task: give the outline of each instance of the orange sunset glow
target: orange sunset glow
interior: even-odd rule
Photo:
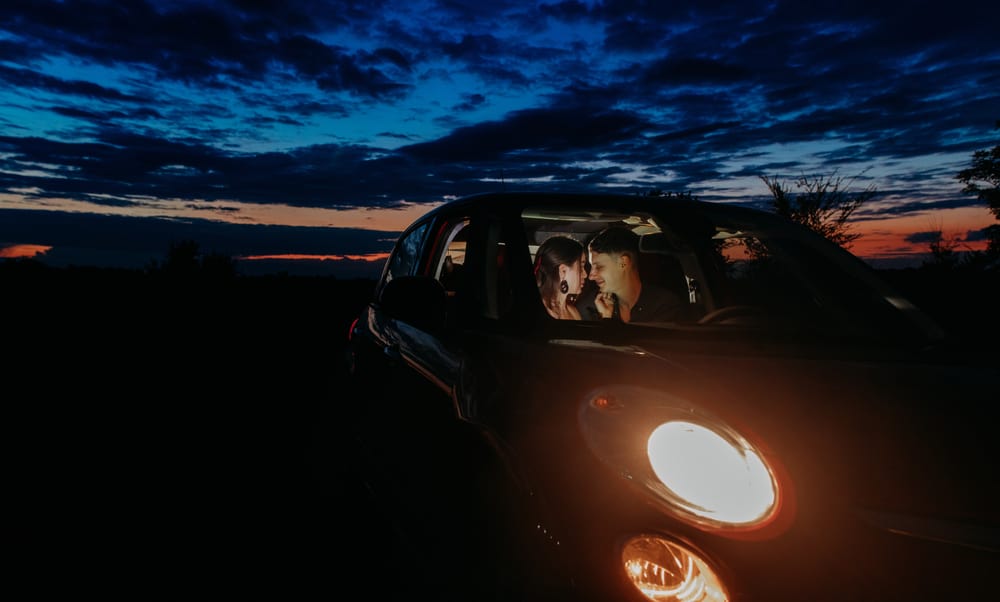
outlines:
[[[373,262],[383,261],[388,258],[389,253],[377,253],[365,255],[313,255],[297,254],[275,255],[265,255],[241,256],[236,258],[240,260],[297,260],[320,261],[344,261],[342,260]]]
[[[28,244],[18,244],[5,247],[0,247],[0,258],[8,259],[25,258],[31,258],[46,253],[52,248],[51,246]]]
[[[967,240],[969,233],[977,232],[997,222],[984,205],[983,207],[965,207],[899,216],[890,219],[856,222],[852,228],[861,235],[849,249],[854,254],[867,260],[910,258],[917,261],[929,253],[929,244],[925,242],[909,242],[907,238],[919,233],[940,232],[944,241],[955,241],[957,251],[980,251],[986,248],[986,239]]]

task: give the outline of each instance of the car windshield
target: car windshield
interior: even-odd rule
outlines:
[[[753,332],[784,336],[876,340],[893,343],[923,341],[940,337],[940,331],[918,310],[889,287],[861,260],[812,232],[769,213],[720,204],[665,203],[654,211],[573,210],[533,207],[522,213],[541,301],[554,318],[627,322],[631,326],[700,332]],[[572,264],[575,249],[583,249],[582,273]],[[552,238],[574,239],[579,246],[553,244]]]

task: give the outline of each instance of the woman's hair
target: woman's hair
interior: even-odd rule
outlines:
[[[560,283],[559,272],[559,265],[571,266],[581,259],[585,249],[582,244],[574,239],[563,235],[556,235],[548,238],[540,245],[536,253],[534,267],[535,280],[543,300],[547,301],[556,297]]]

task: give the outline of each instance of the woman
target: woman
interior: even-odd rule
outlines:
[[[557,235],[546,239],[538,249],[536,253],[534,268],[535,279],[544,305],[548,313],[556,319],[564,319],[581,320],[581,314],[575,306],[576,297],[580,294],[587,278],[585,250],[582,244],[567,236]]]

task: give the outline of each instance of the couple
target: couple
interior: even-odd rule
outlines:
[[[677,321],[683,308],[677,295],[661,287],[642,283],[639,271],[639,236],[629,229],[621,227],[609,227],[597,234],[588,244],[591,267],[589,277],[586,269],[587,259],[584,246],[570,237],[558,235],[548,238],[537,250],[535,262],[535,278],[547,312],[556,319],[614,319],[627,322]],[[588,278],[596,284],[598,291],[592,303],[578,308],[576,302]]]

